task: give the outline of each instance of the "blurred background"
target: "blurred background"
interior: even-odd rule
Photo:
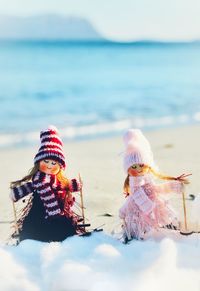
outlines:
[[[64,139],[85,139],[118,134],[130,127],[136,127],[147,129],[185,125],[200,122],[200,2],[196,0],[139,0],[70,0],[5,0],[0,0],[0,147],[11,147],[32,144],[38,141],[38,132],[50,124],[57,125]]]

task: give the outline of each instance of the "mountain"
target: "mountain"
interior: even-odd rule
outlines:
[[[99,41],[104,39],[95,29],[91,23],[87,20],[83,18],[73,17],[66,17],[58,15],[39,15],[37,16],[25,17],[5,16],[1,15],[0,18],[0,39],[29,40],[91,40]]]

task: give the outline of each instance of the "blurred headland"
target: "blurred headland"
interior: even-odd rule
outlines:
[[[80,17],[70,16],[51,15],[39,15],[28,17],[10,16],[0,15],[0,39],[9,40],[84,40],[101,41],[104,39],[101,35],[88,20]]]

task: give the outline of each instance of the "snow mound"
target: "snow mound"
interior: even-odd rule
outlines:
[[[159,291],[171,290],[182,291],[187,290],[200,291],[200,242],[199,235],[195,234],[187,237],[173,234],[165,238],[158,236],[145,241],[133,241],[129,244],[125,245],[119,241],[103,233],[95,233],[90,237],[79,237],[75,236],[66,240],[62,243],[43,243],[31,240],[23,241],[18,247],[1,245],[0,248],[0,290],[50,291],[103,291],[119,291],[123,290],[132,291],[144,291],[148,290]]]

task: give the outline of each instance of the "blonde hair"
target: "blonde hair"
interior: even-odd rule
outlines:
[[[23,183],[31,181],[33,176],[39,171],[39,163],[36,163],[29,171],[28,175],[24,176],[22,179],[14,181],[10,183],[10,187],[13,188],[19,186],[21,186]],[[56,175],[56,176],[58,180],[61,184],[63,188],[69,188],[69,181],[65,175],[64,176],[64,172],[61,168]]]
[[[68,190],[69,186],[69,181],[67,177],[65,175],[63,170],[60,170],[56,176],[58,180],[61,184],[63,188],[67,188]]]
[[[36,163],[29,171],[28,175],[24,176],[23,178],[19,180],[13,181],[10,183],[10,187],[13,188],[21,185],[26,182],[31,181],[32,178],[36,173],[39,169],[39,163]]]
[[[163,180],[171,180],[183,182],[184,184],[188,184],[189,183],[187,179],[184,178],[188,176],[191,174],[186,175],[184,174],[180,176],[176,177],[164,175],[157,172],[152,168],[149,166],[147,166],[149,170],[149,172],[155,176],[155,177],[160,179]],[[129,174],[128,174],[124,182],[124,186],[123,189],[125,194],[128,195],[130,194],[129,178]]]

